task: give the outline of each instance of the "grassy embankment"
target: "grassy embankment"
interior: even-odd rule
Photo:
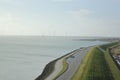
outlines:
[[[72,78],[72,80],[120,80],[120,72],[113,61],[110,55],[109,54],[108,50],[107,49],[112,46],[118,43],[110,43],[112,44],[108,44],[97,47],[94,47],[88,51],[88,52],[85,56],[85,57],[82,62],[80,66]]]

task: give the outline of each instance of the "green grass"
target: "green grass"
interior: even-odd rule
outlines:
[[[116,43],[113,43],[109,44],[101,45],[99,48],[95,47],[91,49],[88,52],[85,56],[85,59],[84,57],[82,64],[81,62],[80,66],[76,72],[73,76],[71,80],[120,80],[120,72],[114,63],[111,57],[107,51],[108,48],[113,46],[114,45],[118,44]],[[104,50],[101,50],[102,48]],[[101,49],[99,49],[100,47]]]
[[[88,66],[88,70],[85,77],[84,76],[84,80],[114,80],[113,76],[112,75],[111,71],[108,64],[107,63],[103,52],[97,48],[94,48],[93,53],[91,53],[92,55],[91,60],[89,61],[91,61],[89,65]]]

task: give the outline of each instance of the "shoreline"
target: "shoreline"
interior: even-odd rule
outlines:
[[[55,79],[61,80],[61,79],[57,79],[62,76],[64,78],[61,78],[64,80],[65,76],[67,76],[71,76],[70,77],[74,75],[75,74],[72,74],[68,75],[70,73],[67,73],[67,75],[66,74],[66,72],[67,72],[70,66],[70,64],[68,64],[67,59],[69,58],[73,58],[75,61],[76,57],[74,57],[74,54],[78,54],[77,53],[77,50],[79,50],[82,49],[81,50],[82,50],[85,55],[86,57],[87,52],[86,50],[86,53],[84,49],[88,48],[88,47],[86,47],[84,48],[83,49],[79,48],[81,49],[78,49],[75,50],[63,56],[52,61],[47,64],[43,71],[41,75],[36,78],[35,80],[57,80]],[[89,49],[88,50],[88,51],[91,50],[92,47],[95,47],[105,45],[110,44],[112,43],[109,43],[100,45],[89,46]],[[77,64],[81,65],[81,62],[78,63],[77,61]],[[78,53],[81,54],[81,52],[79,51]],[[65,60],[65,64],[64,66],[64,62]],[[75,73],[74,70],[73,73]],[[82,60],[84,57],[83,55],[83,57]],[[77,68],[79,68],[78,66]]]

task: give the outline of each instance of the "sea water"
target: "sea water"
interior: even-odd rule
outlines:
[[[95,41],[79,41],[74,39],[80,39],[80,37],[49,37],[41,36],[43,37],[33,36],[3,36],[5,37],[0,37],[0,80],[33,80],[42,73],[43,70],[46,64],[55,59],[72,51],[81,47],[85,47],[94,45],[106,43],[107,42]]]

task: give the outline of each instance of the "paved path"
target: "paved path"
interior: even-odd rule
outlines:
[[[52,80],[60,73],[63,68],[63,60],[68,57],[74,54],[75,53],[76,53],[77,50],[76,50],[74,51],[73,52],[73,53],[70,54],[57,61],[55,64],[55,68],[51,75],[50,75],[44,80]]]
[[[77,52],[67,59],[67,62],[69,66],[66,72],[62,74],[59,78],[56,79],[59,80],[71,80],[71,78],[79,67],[80,64],[83,58],[87,52],[91,47],[86,47],[88,48],[85,48],[81,50],[79,49]]]
[[[105,53],[105,50],[104,50],[98,46],[97,48],[104,53]]]

